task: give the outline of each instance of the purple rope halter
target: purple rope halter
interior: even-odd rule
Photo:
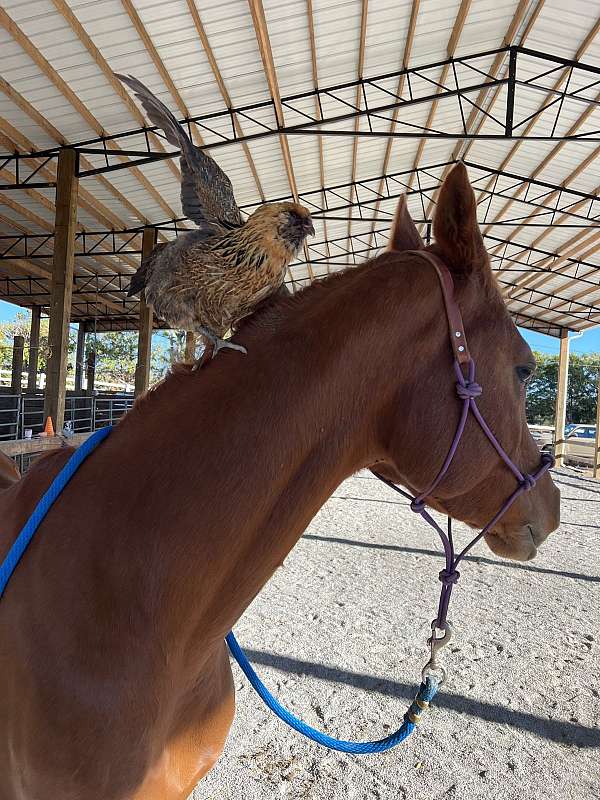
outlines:
[[[461,314],[454,298],[453,281],[447,268],[434,254],[424,251],[416,251],[417,255],[424,257],[435,269],[440,280],[449,326],[450,339],[455,358],[454,363],[457,394],[463,405],[458,425],[446,457],[438,473],[430,485],[416,496],[410,494],[376,472],[375,476],[384,483],[410,501],[410,509],[419,515],[438,533],[445,551],[445,568],[438,574],[442,584],[436,618],[432,622],[432,634],[428,642],[431,646],[431,657],[423,671],[424,679],[432,670],[441,669],[443,682],[446,672],[436,665],[436,651],[448,642],[452,632],[451,625],[447,618],[448,608],[453,587],[461,576],[457,567],[466,555],[499,520],[522,494],[533,489],[540,477],[554,465],[554,459],[549,453],[542,453],[539,468],[532,474],[522,473],[503,448],[487,424],[476,404],[476,398],[482,394],[482,388],[475,380],[475,364],[468,351]],[[470,411],[492,446],[514,476],[518,485],[494,516],[476,536],[457,554],[455,550],[450,516],[446,533],[426,510],[426,500],[434,491],[446,475],[455,456],[466,426]],[[436,629],[443,632],[442,636],[436,636]],[[466,377],[462,365],[467,367]]]

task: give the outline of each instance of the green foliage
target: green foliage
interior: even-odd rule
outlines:
[[[5,370],[10,370],[12,366],[13,341],[15,336],[23,336],[25,340],[24,363],[25,370],[29,362],[30,330],[30,317],[28,313],[19,311],[13,321],[0,322],[0,367]],[[40,333],[38,371],[43,373],[46,367],[48,352],[48,327],[49,323],[47,319],[42,319],[40,326]],[[69,352],[74,352],[76,341],[70,342]]]
[[[96,349],[96,380],[121,384],[133,384],[135,377],[138,335],[136,331],[118,331],[94,334],[89,332],[86,337],[86,354],[91,349]],[[153,336],[151,371],[151,382],[155,382],[165,375],[172,363],[183,360],[185,351],[185,333],[180,331],[162,331]],[[25,338],[24,369],[26,370],[29,362],[30,316],[27,312],[18,312],[14,321],[0,322],[0,367],[5,370],[11,370],[14,336],[20,335]],[[37,372],[45,373],[48,354],[48,319],[42,319],[40,329],[40,352]],[[76,328],[71,327],[69,337],[69,373],[74,375],[77,337]]]
[[[596,410],[598,379],[600,368],[600,354],[596,353],[581,355],[572,353],[569,360],[569,377],[567,393],[567,422],[594,424],[596,417]],[[538,352],[534,354],[537,362],[537,372],[528,385],[527,396],[527,416],[529,423],[554,425],[554,418],[558,376],[558,356],[543,354]]]
[[[86,344],[87,350],[96,347],[96,380],[112,383],[134,384],[138,335],[136,331],[88,334]],[[567,421],[575,423],[594,423],[596,416],[597,387],[600,368],[600,353],[586,355],[570,354],[567,406]],[[529,423],[553,425],[558,373],[558,356],[536,352],[537,370],[527,388],[527,416]],[[151,371],[151,381],[155,382],[165,375],[172,364],[184,360],[186,335],[183,331],[162,331],[153,335]],[[12,363],[13,337],[21,334],[25,339],[25,369],[29,358],[29,341],[30,319],[27,313],[19,312],[14,321],[0,323],[0,367],[10,371]],[[41,320],[39,370],[45,372],[48,353],[48,320]],[[69,370],[75,370],[76,332],[71,328],[69,346]]]

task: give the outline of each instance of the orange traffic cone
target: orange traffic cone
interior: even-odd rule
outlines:
[[[44,431],[47,437],[48,436],[55,436],[55,433],[53,425],[52,418],[48,416],[45,424]]]

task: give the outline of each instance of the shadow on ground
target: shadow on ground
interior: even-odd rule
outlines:
[[[436,697],[434,702],[436,706],[478,718],[488,722],[507,725],[533,734],[538,737],[555,742],[586,748],[600,747],[600,730],[572,722],[545,718],[521,711],[441,691]],[[348,685],[361,690],[412,700],[416,694],[417,686],[360,673],[347,672],[320,664],[257,650],[248,650],[245,654],[253,663],[274,668],[283,672],[310,676],[332,683]]]

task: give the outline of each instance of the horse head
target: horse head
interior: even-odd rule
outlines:
[[[429,486],[442,465],[451,445],[463,405],[457,397],[448,327],[440,287],[433,268],[416,251],[430,252],[442,261],[451,273],[472,357],[477,369],[475,381],[483,390],[476,403],[499,443],[524,475],[535,471],[540,465],[540,454],[527,427],[525,412],[526,383],[536,369],[533,354],[510,317],[492,270],[477,222],[475,198],[464,165],[458,164],[449,174],[441,188],[433,225],[434,243],[425,248],[403,198],[399,202],[386,255],[381,257],[382,264],[394,258],[400,265],[414,304],[410,314],[416,330],[403,346],[410,348],[414,387],[408,402],[404,393],[385,430],[387,455],[374,468],[378,472],[418,494]],[[490,521],[517,487],[516,479],[490,443],[471,414],[448,472],[427,501],[431,506],[478,529]],[[528,492],[523,493],[485,536],[488,546],[498,555],[522,560],[534,558],[539,544],[559,525],[559,493],[547,471]],[[420,293],[413,287],[421,281]]]

